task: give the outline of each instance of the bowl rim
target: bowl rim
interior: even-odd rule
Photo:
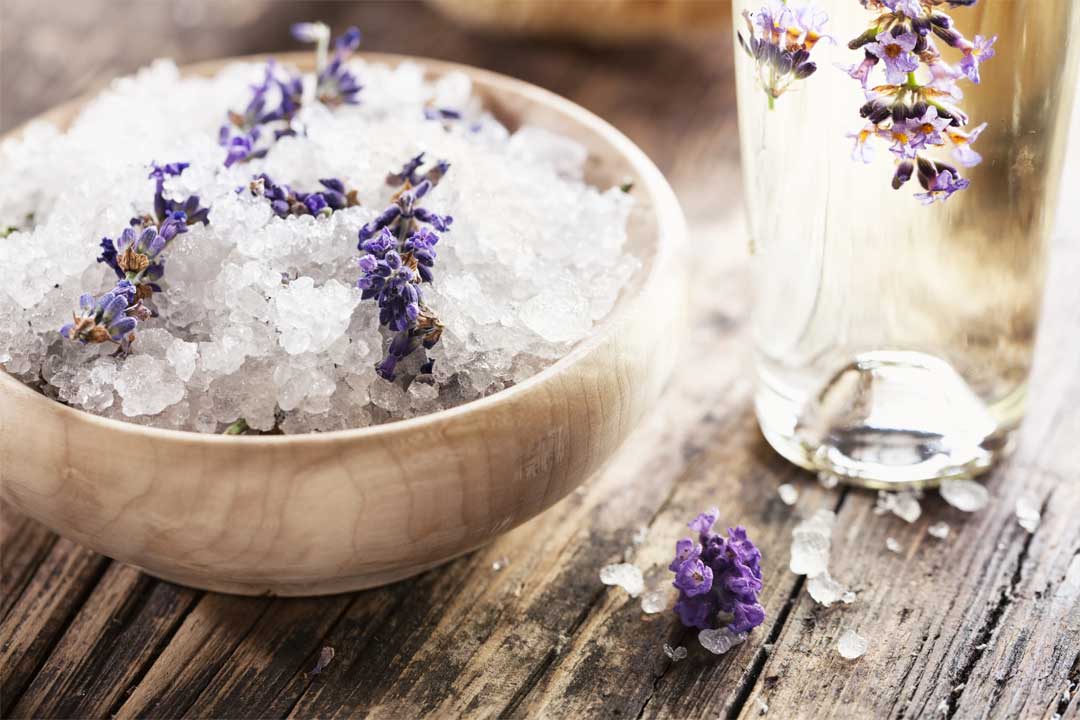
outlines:
[[[660,282],[677,244],[686,238],[686,222],[675,192],[652,160],[620,130],[582,106],[554,92],[512,76],[461,63],[413,55],[379,52],[357,52],[353,56],[368,63],[380,63],[394,67],[408,61],[422,66],[426,77],[460,71],[497,92],[507,89],[569,117],[598,134],[632,166],[652,202],[657,228],[657,240],[652,261],[633,295],[617,299],[614,307],[589,333],[566,353],[542,370],[520,382],[484,397],[423,415],[359,428],[277,435],[229,435],[158,427],[104,417],[45,396],[0,368],[0,390],[52,405],[51,410],[72,421],[89,423],[101,430],[146,435],[152,439],[260,446],[285,446],[301,443],[331,443],[346,440],[375,439],[436,425],[504,405],[581,362],[604,342],[619,320],[630,314],[634,304]],[[230,64],[264,62],[270,59],[301,67],[310,66],[311,53],[294,51],[223,57],[177,66],[181,77],[210,76]],[[53,107],[0,135],[0,143],[18,137],[32,124],[43,121],[68,130],[58,118],[70,115],[102,93],[106,85]]]

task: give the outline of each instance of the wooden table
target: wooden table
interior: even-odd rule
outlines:
[[[77,4],[3,0],[2,128],[161,54],[189,60],[282,47],[288,21],[313,17],[362,25],[369,49],[418,53],[480,65],[551,88],[609,119],[643,147],[670,178],[686,210],[696,248],[695,325],[685,348],[685,367],[654,412],[606,468],[564,502],[485,549],[395,586],[349,595],[309,599],[241,598],[201,592],[156,580],[66,541],[10,509],[3,509],[0,614],[0,698],[4,717],[324,717],[331,716],[752,717],[813,717],[1080,717],[1080,701],[1066,694],[1080,683],[1080,295],[1080,248],[1074,228],[1057,245],[1031,412],[1016,456],[987,479],[994,501],[986,511],[964,516],[930,494],[916,523],[874,515],[874,493],[827,489],[779,459],[760,439],[752,415],[747,364],[745,241],[741,226],[730,41],[726,34],[695,43],[601,50],[561,43],[495,40],[454,30],[421,5],[89,2]],[[624,557],[644,568],[650,583],[667,583],[666,565],[688,518],[709,505],[719,505],[724,523],[744,523],[764,552],[766,624],[722,658],[710,655],[668,613],[646,617],[624,591],[599,584],[599,568]],[[818,607],[787,567],[791,530],[800,518],[823,506],[838,512],[831,573],[859,593],[850,606]],[[1014,502],[1023,492],[1035,494],[1044,509],[1042,524],[1030,535],[1016,523]],[[839,658],[835,640],[848,627],[870,639],[870,652],[854,663]],[[786,481],[801,490],[795,508],[782,504],[775,489]],[[689,658],[674,664],[661,652],[664,642],[689,648]],[[944,519],[954,531],[944,543],[927,535],[927,526]],[[311,674],[322,648],[333,647],[336,657],[321,674]],[[899,555],[885,549],[887,536],[901,543]],[[111,23],[93,25],[105,10]]]

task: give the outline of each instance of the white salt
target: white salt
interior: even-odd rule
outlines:
[[[306,433],[386,422],[460,405],[527,379],[569,352],[605,318],[642,263],[626,249],[634,195],[583,183],[589,152],[578,141],[528,125],[511,131],[485,111],[467,76],[457,73],[429,82],[419,66],[406,62],[394,67],[354,59],[348,63],[364,85],[359,106],[304,109],[305,132],[276,142],[266,157],[226,169],[216,135],[229,110],[242,109],[265,69],[258,63],[232,63],[214,77],[181,79],[174,63],[161,60],[103,91],[66,134],[40,122],[0,148],[0,225],[20,228],[0,245],[0,365],[26,381],[46,380],[48,392],[67,403],[108,417],[216,433],[241,416],[255,429]],[[434,283],[423,284],[424,298],[447,328],[433,351],[434,373],[419,384],[420,352],[402,362],[399,384],[386,383],[374,372],[390,334],[380,330],[376,303],[358,299],[357,230],[387,206],[394,190],[383,178],[423,149],[429,162],[444,157],[452,168],[423,202],[432,212],[452,214],[455,222],[439,243]],[[85,291],[100,296],[116,279],[96,259],[100,237],[116,237],[133,214],[152,211],[153,183],[146,178],[150,161],[192,163],[182,175],[166,180],[165,195],[176,201],[195,193],[210,209],[210,224],[193,226],[166,250],[165,289],[151,300],[159,314],[139,326],[132,356],[123,361],[106,356],[114,349],[62,342],[57,332]],[[362,204],[322,217],[274,217],[265,200],[234,191],[262,172],[301,191],[315,189],[319,178],[337,177],[357,192]],[[429,101],[460,109],[467,122],[430,122],[422,112]]]
[[[891,552],[899,554],[901,552],[902,548],[899,542],[895,538],[891,537],[887,537],[885,543],[887,549]]]
[[[944,522],[938,522],[928,526],[928,533],[933,537],[942,540],[946,539],[950,533],[950,526]]]
[[[832,511],[821,509],[809,518],[801,522],[793,529],[791,549],[790,568],[793,573],[813,577],[827,571],[832,529],[835,522],[835,515]]]
[[[1038,501],[1034,498],[1028,495],[1024,495],[1017,499],[1015,509],[1017,518],[1020,526],[1030,533],[1034,533],[1041,521],[1040,507]]]
[[[879,491],[876,505],[874,510],[875,514],[882,515],[890,512],[909,523],[915,522],[921,515],[921,507],[915,492],[905,491],[894,493]]]
[[[630,596],[635,598],[644,591],[644,581],[641,570],[633,564],[625,563],[606,565],[600,572],[600,579],[603,584],[622,587]]]
[[[509,565],[509,560],[506,556],[502,556],[497,559],[493,562],[491,567],[494,572],[498,572],[500,571]]]
[[[677,662],[686,658],[688,654],[688,652],[686,648],[682,646],[672,648],[670,644],[665,643],[663,646],[663,651],[666,656],[674,662]]]
[[[794,505],[796,502],[799,494],[797,489],[792,484],[782,484],[777,489],[778,495],[783,503],[789,506]]]
[[[767,703],[760,697],[756,699],[756,704],[758,708],[759,715],[765,715],[768,713],[769,707]]]
[[[839,477],[835,474],[824,471],[820,471],[817,476],[817,479],[820,484],[827,489],[833,489],[839,484]]]
[[[864,654],[868,649],[869,645],[868,641],[853,630],[845,630],[838,639],[837,647],[839,654],[845,659],[851,660],[856,659]]]
[[[845,591],[841,597],[841,602],[845,604],[850,604],[855,602],[857,598],[857,594],[852,591]]]
[[[828,607],[834,603],[843,599],[848,591],[825,571],[807,580],[807,590],[813,600],[819,604]]]
[[[670,592],[667,588],[663,588],[647,592],[642,595],[641,602],[642,611],[646,614],[654,614],[662,612],[668,607]]]
[[[709,629],[701,630],[698,635],[699,642],[705,649],[714,654],[721,655],[725,653],[733,647],[745,641],[748,633],[734,633],[726,626],[715,630]]]
[[[989,492],[983,484],[969,479],[944,479],[939,488],[939,494],[948,504],[964,512],[975,512],[985,507],[989,501]]]

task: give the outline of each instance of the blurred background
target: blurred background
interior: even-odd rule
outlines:
[[[729,1],[721,0],[355,0],[334,2],[275,0],[0,0],[0,132],[7,131],[58,103],[98,89],[117,76],[127,74],[158,57],[172,57],[180,64],[225,56],[300,48],[288,36],[291,22],[322,19],[339,32],[349,24],[358,26],[364,35],[361,50],[415,54],[471,64],[521,78],[568,97],[613,123],[642,147],[672,180],[688,213],[713,222],[717,183],[731,189],[738,185]]]

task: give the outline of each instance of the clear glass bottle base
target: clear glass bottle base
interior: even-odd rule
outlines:
[[[932,485],[945,478],[974,476],[987,470],[1011,449],[1011,432],[1020,419],[1024,388],[991,409],[983,402],[949,364],[933,356],[917,352],[877,351],[862,354],[834,374],[814,396],[795,396],[765,372],[760,373],[755,405],[759,424],[766,439],[786,459],[805,468],[834,474],[847,483],[881,489]]]

